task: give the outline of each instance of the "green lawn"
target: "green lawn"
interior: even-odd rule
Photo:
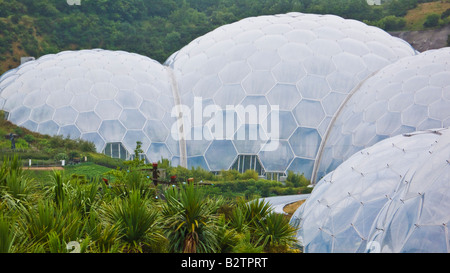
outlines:
[[[75,165],[69,165],[64,168],[64,174],[69,177],[75,174],[80,177],[83,176],[87,179],[100,178],[105,177],[103,174],[111,170],[111,169],[103,166],[97,165],[91,162],[82,163]],[[46,171],[28,170],[24,167],[24,171],[31,177],[37,181],[44,181],[48,180],[53,171]],[[110,177],[106,177],[110,180]]]

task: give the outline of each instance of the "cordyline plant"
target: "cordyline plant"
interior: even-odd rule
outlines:
[[[218,219],[215,213],[217,209],[216,205],[205,197],[200,190],[196,189],[192,183],[188,185],[180,185],[179,189],[175,188],[169,189],[165,191],[166,202],[163,206],[162,210],[162,214],[165,219],[163,225],[167,239],[169,240],[169,251],[177,253],[215,253],[218,249],[218,244],[216,234]]]

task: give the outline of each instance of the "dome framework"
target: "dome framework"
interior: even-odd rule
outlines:
[[[311,178],[319,148],[335,114],[348,95],[359,83],[378,70],[405,57],[416,54],[415,50],[407,43],[379,29],[354,20],[348,20],[332,15],[290,13],[280,15],[252,17],[219,28],[195,40],[174,54],[162,65],[146,57],[120,51],[94,50],[70,51],[39,58],[3,75],[0,81],[0,107],[9,113],[9,120],[34,131],[54,135],[58,134],[93,141],[98,150],[115,157],[131,155],[137,141],[141,140],[147,160],[154,161],[167,157],[174,164],[190,168],[199,166],[214,172],[235,168],[240,170],[253,169],[277,179],[291,170]],[[203,106],[198,116],[198,104]]]

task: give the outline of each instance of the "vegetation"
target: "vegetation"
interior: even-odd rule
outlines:
[[[234,1],[230,0],[187,0],[177,1],[173,0],[155,1],[131,0],[81,0],[81,5],[69,5],[63,0],[0,0],[0,51],[0,74],[19,65],[20,61],[19,56],[32,56],[37,57],[66,50],[73,50],[87,48],[100,48],[129,51],[148,56],[163,63],[171,54],[180,49],[194,39],[218,27],[247,17],[268,14],[286,13],[294,11],[308,13],[332,14],[363,21],[390,30],[415,27],[422,28],[423,20],[421,25],[410,25],[410,19],[406,18],[408,11],[415,9],[424,2],[438,3],[442,1],[418,0],[391,0],[380,6],[368,6],[365,0],[284,0],[280,1],[268,0],[255,1],[249,0]],[[441,15],[449,1],[445,1],[440,8],[431,12]],[[441,19],[439,25],[448,23],[448,20]]]
[[[277,252],[277,253],[298,252],[294,247],[296,231],[284,216],[273,213],[267,202],[257,199],[252,200],[219,198],[207,195],[205,188],[192,183],[156,188],[145,176],[138,166],[129,169],[114,182],[106,184],[101,180],[82,181],[68,177],[59,171],[54,171],[49,179],[38,181],[29,178],[22,169],[19,157],[6,158],[0,167],[0,252],[33,253],[66,253],[75,250],[84,253],[220,253]]]
[[[109,168],[123,167],[123,161],[119,159],[114,159],[102,154],[97,153],[95,145],[91,142],[80,139],[65,138],[61,136],[55,136],[43,135],[15,125],[0,117],[0,151],[3,156],[13,157],[16,154],[23,159],[22,165],[27,165],[30,158],[33,166],[37,165],[41,166],[52,165],[56,164],[61,165],[61,160],[65,160],[67,165],[76,162],[83,162],[85,157],[90,162]],[[8,136],[12,133],[16,135],[15,151],[11,149],[11,142]]]
[[[176,183],[153,185],[149,170],[152,166],[137,158],[129,161],[121,161],[112,168],[99,165],[103,156],[91,151],[87,152],[89,162],[66,165],[63,171],[40,171],[23,168],[23,161],[19,158],[24,155],[34,155],[38,158],[62,158],[61,153],[71,154],[75,150],[81,153],[84,143],[72,145],[73,140],[41,135],[13,125],[3,120],[0,128],[6,132],[14,132],[21,136],[30,135],[30,144],[14,151],[9,148],[4,149],[6,155],[0,165],[0,252],[43,253],[64,253],[73,251],[72,247],[81,252],[123,253],[138,252],[153,253],[206,252],[210,253],[225,252],[299,252],[295,247],[295,229],[290,226],[286,217],[273,215],[268,204],[257,198],[261,197],[294,193],[311,190],[306,187],[310,182],[301,175],[290,173],[285,183],[260,179],[254,170],[241,174],[233,170],[222,171],[218,176],[200,168],[190,170],[180,167],[171,167],[169,160],[162,160],[157,164],[166,171],[166,177],[177,176]],[[138,141],[135,151],[139,155],[140,146]],[[186,183],[189,178],[194,178],[195,183]],[[53,152],[46,152],[46,148],[51,148]],[[50,143],[48,147],[41,143]]]

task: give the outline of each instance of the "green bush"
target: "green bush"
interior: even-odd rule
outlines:
[[[426,18],[426,20],[423,25],[425,27],[434,27],[438,26],[440,17],[438,14],[429,14]]]

